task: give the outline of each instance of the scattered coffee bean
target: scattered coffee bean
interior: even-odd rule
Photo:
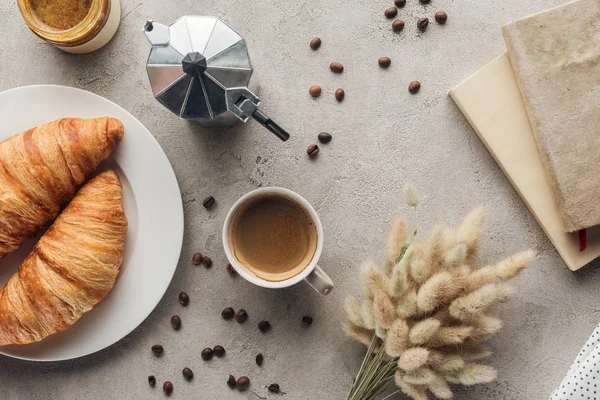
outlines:
[[[332,135],[330,133],[326,132],[320,132],[318,135],[318,139],[321,143],[325,144],[329,143],[332,139]]]
[[[151,348],[152,352],[156,355],[159,355],[163,353],[164,349],[162,345],[153,345]]]
[[[321,95],[322,90],[320,86],[318,85],[312,85],[309,89],[309,94],[313,97],[315,98]]]
[[[280,391],[280,386],[278,384],[274,383],[268,386],[268,391],[272,393],[279,393]]]
[[[338,62],[332,62],[330,65],[330,70],[335,73],[342,73],[344,70],[344,68],[342,64]]]
[[[271,329],[271,324],[267,321],[260,321],[258,325],[258,329],[263,333],[265,333]]]
[[[411,94],[415,94],[418,92],[419,92],[421,85],[419,81],[414,81],[409,84],[409,88],[408,89]]]
[[[215,204],[216,201],[214,197],[213,196],[209,196],[205,198],[203,202],[203,206],[207,209],[208,209],[212,208]]]
[[[432,1],[430,0],[420,0],[420,3],[423,4],[428,4]]]
[[[226,352],[223,346],[217,345],[216,345],[213,350],[215,355],[220,358],[222,358],[225,354]]]
[[[387,9],[386,9],[384,13],[384,14],[386,18],[391,19],[397,16],[398,12],[397,8],[395,7],[391,7]]]
[[[214,353],[213,349],[209,348],[206,348],[202,350],[201,355],[202,359],[206,361],[211,360],[213,357]]]
[[[388,68],[391,64],[391,59],[388,57],[381,57],[380,59],[379,57],[378,63],[381,68]]]
[[[173,385],[170,381],[166,381],[163,385],[163,392],[168,396],[170,396],[172,394],[173,390]]]
[[[171,324],[174,330],[179,330],[181,327],[181,318],[177,315],[173,315],[171,318]]]
[[[228,387],[231,389],[235,389],[236,387],[236,380],[234,376],[230,374],[227,383]]]
[[[155,376],[151,375],[149,376],[148,377],[148,382],[151,387],[154,387],[156,384],[156,380]]]
[[[345,92],[343,89],[339,88],[335,90],[335,97],[338,102],[339,102],[343,101],[345,96]]]
[[[236,386],[238,390],[246,390],[248,389],[250,385],[250,381],[248,377],[244,376],[243,376],[239,378],[236,383]]]
[[[182,291],[179,295],[179,301],[181,305],[186,306],[189,304],[189,297],[187,293],[183,292]]]
[[[302,321],[303,324],[308,326],[312,325],[313,321],[313,318],[309,316],[303,316]]]
[[[424,32],[427,28],[429,23],[429,19],[424,17],[425,18],[420,18],[417,23],[417,26],[420,31]]]
[[[248,316],[247,312],[243,309],[241,309],[236,313],[235,318],[238,323],[242,323],[246,321],[248,317]]]
[[[190,368],[186,367],[182,370],[182,373],[184,377],[187,381],[191,381],[192,380],[194,376],[193,372]]]
[[[255,361],[258,366],[262,366],[264,358],[262,354],[259,353],[256,357]]]
[[[231,264],[229,263],[227,266],[227,270],[229,274],[233,276],[237,275],[237,272]]]
[[[310,41],[310,45],[311,49],[316,50],[320,47],[322,42],[320,38],[316,37]]]
[[[405,22],[402,20],[398,20],[400,19],[393,21],[392,25],[392,29],[396,32],[399,32],[403,30],[405,26]]]
[[[396,6],[401,8],[405,6],[406,4],[406,0],[395,0],[394,2]]]
[[[199,252],[198,252],[193,255],[192,261],[194,265],[200,265],[203,257],[201,253]]]
[[[448,16],[446,12],[442,11],[439,11],[435,13],[435,20],[440,24],[444,24],[447,22]]]
[[[307,150],[307,154],[312,157],[316,156],[319,152],[319,148],[318,145],[314,144],[312,144],[308,146]]]
[[[233,308],[229,307],[223,310],[221,314],[223,319],[228,320],[232,319],[235,315],[235,312]]]
[[[202,257],[202,264],[207,268],[211,268],[213,264],[212,259],[207,256],[203,256],[205,257]]]

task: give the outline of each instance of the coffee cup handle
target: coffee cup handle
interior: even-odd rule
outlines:
[[[329,276],[317,265],[314,269],[305,279],[306,283],[307,283],[314,289],[318,292],[324,295],[328,295],[333,290],[335,285]]]

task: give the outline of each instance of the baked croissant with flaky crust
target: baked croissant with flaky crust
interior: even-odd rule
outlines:
[[[116,148],[124,133],[123,125],[119,120],[105,117],[92,119],[64,118],[31,129],[0,143],[0,259],[17,248],[27,239],[59,215],[60,209],[75,195],[76,187],[90,177],[100,163]]]
[[[0,292],[0,345],[23,344],[39,341],[50,335],[68,328],[80,319],[82,315],[103,299],[112,289],[123,260],[127,221],[123,210],[121,185],[114,171],[107,171],[100,174],[84,186],[42,237],[14,275]]]

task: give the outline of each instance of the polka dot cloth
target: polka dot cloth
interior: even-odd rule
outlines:
[[[584,347],[581,351],[568,371],[560,386],[551,396],[550,400],[600,400],[600,324],[588,340]]]

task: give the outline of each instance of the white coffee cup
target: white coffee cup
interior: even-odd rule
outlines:
[[[307,200],[296,193],[287,189],[274,187],[256,189],[248,193],[242,197],[233,205],[226,218],[223,229],[223,242],[225,253],[230,263],[241,276],[248,281],[256,285],[263,287],[277,289],[291,286],[303,280],[320,293],[326,295],[330,293],[334,287],[334,283],[329,277],[317,264],[322,252],[323,246],[323,228],[317,213]],[[231,244],[232,230],[234,220],[242,206],[258,197],[266,195],[276,195],[284,197],[297,203],[305,210],[307,211],[312,220],[317,231],[317,247],[313,257],[308,265],[298,274],[285,280],[279,281],[268,281],[257,276],[244,266],[237,258]]]

